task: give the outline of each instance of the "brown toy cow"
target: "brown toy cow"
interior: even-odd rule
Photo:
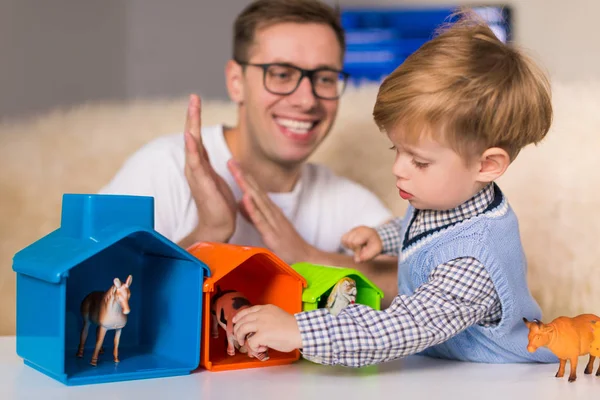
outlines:
[[[591,321],[600,320],[600,317],[593,314],[584,314],[574,317],[558,317],[546,325],[537,319],[532,322],[523,317],[523,321],[529,329],[528,339],[529,341],[527,348],[529,352],[534,352],[540,347],[546,347],[559,358],[560,364],[556,377],[560,378],[564,376],[566,361],[570,360],[570,368],[569,383],[576,380],[576,373],[579,356],[590,354],[589,360],[584,372],[586,374],[592,374],[595,356],[590,353],[590,345],[593,339],[593,333],[591,327]]]
[[[261,361],[269,360],[268,351],[256,353],[245,346],[241,346],[234,336],[232,319],[239,311],[252,305],[248,299],[242,293],[232,290],[228,290],[222,291],[217,285],[217,291],[211,300],[211,334],[213,338],[219,338],[219,326],[226,332],[227,346],[227,354],[234,357],[236,348],[242,353],[246,353],[250,357],[254,357]]]

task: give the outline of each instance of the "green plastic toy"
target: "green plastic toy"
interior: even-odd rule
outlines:
[[[325,306],[328,297],[336,283],[341,279],[348,276],[356,281],[357,291],[356,303],[366,305],[377,310],[381,309],[381,300],[383,297],[383,292],[360,272],[354,269],[308,263],[297,263],[290,266],[305,278],[307,282],[307,286],[303,291],[302,297],[303,307],[303,311],[314,310]]]

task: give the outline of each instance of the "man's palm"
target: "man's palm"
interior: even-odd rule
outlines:
[[[198,225],[196,229],[200,240],[228,241],[235,229],[235,221],[237,210],[235,199],[232,191],[223,178],[216,173],[210,162],[206,151],[202,143],[200,128],[200,99],[196,96],[191,96],[186,120],[185,133],[185,153],[186,157],[185,174],[198,211]]]

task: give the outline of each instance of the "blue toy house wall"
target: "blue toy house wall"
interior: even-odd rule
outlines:
[[[16,348],[17,354],[28,362],[27,364],[50,375],[59,380],[64,380],[64,311],[65,287],[61,284],[54,284],[22,274],[17,274],[17,315],[27,317],[17,319],[16,330],[17,339]]]
[[[141,326],[148,331],[141,337],[146,339],[146,345],[153,345],[155,353],[160,357],[172,360],[175,365],[180,365],[191,370],[199,366],[201,329],[202,323],[202,288],[204,281],[202,270],[189,261],[155,257],[146,261],[152,265],[153,274],[147,274],[144,286],[147,291],[148,310],[142,314]]]

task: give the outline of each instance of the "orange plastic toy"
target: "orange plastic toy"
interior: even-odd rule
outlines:
[[[522,318],[529,330],[528,338],[529,342],[527,348],[529,352],[534,352],[540,347],[545,346],[559,358],[560,364],[556,377],[560,378],[564,376],[566,361],[570,360],[570,368],[569,383],[576,380],[576,373],[579,356],[590,354],[589,360],[584,372],[586,374],[592,374],[595,356],[590,353],[591,344],[593,340],[592,322],[600,319],[600,317],[593,314],[582,314],[575,317],[559,317],[547,324],[545,324],[538,320],[531,322],[524,318]]]
[[[216,294],[217,284],[223,291],[236,290],[244,294],[252,304],[273,304],[290,313],[302,312],[302,293],[307,284],[306,280],[286,263],[267,249],[229,244],[202,242],[189,247],[187,251],[205,263],[211,269],[211,275],[205,279],[204,288],[201,357],[200,366],[211,371],[217,371],[241,369],[288,364],[300,359],[300,352],[296,350],[288,353],[284,353],[269,349],[269,360],[261,361],[239,352],[233,356],[227,355],[227,341],[211,337],[211,317],[210,308],[212,296]]]
[[[593,339],[590,345],[590,355],[596,357],[600,357],[600,320],[591,323],[592,329]],[[600,376],[600,365],[596,373],[596,376]]]

